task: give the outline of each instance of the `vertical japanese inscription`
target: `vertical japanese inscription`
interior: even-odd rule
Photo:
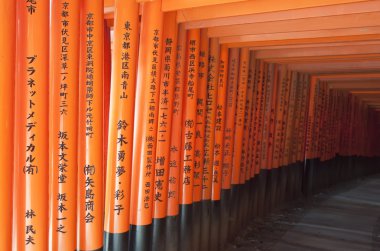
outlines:
[[[50,137],[51,142],[50,153],[50,164],[52,172],[53,181],[51,183],[51,196],[52,231],[51,246],[57,250],[76,249],[77,209],[77,156],[78,150],[77,146],[78,101],[78,86],[79,74],[78,70],[79,58],[79,2],[70,0],[60,0],[52,2],[50,45],[50,90],[52,98],[50,100],[50,112],[51,116],[50,123],[52,130]]]
[[[238,76],[239,58],[240,48],[230,48],[229,51],[228,83],[227,91],[226,114],[226,122],[224,134],[223,160],[222,173],[222,189],[230,189],[231,185],[232,161],[232,157],[234,149],[234,137],[235,115],[236,108],[237,86]]]
[[[193,183],[194,161],[194,156],[196,124],[197,95],[198,81],[199,50],[200,40],[200,29],[188,30],[187,48],[186,71],[184,97],[183,110],[184,111],[182,125],[183,129],[182,136],[182,163],[180,174],[180,204],[191,204],[193,201]]]
[[[17,1],[17,42],[16,49],[17,53],[16,68],[16,94],[15,111],[16,116],[15,143],[16,148],[15,152],[16,184],[14,194],[17,194],[15,205],[17,205],[17,224],[15,228],[17,235],[13,248],[19,250],[48,250],[48,191],[49,158],[47,154],[49,143],[47,136],[49,132],[48,128],[49,102],[48,90],[49,82],[49,50],[49,38],[48,34],[49,24],[49,0],[24,1]]]
[[[142,15],[140,37],[139,55],[138,62],[136,88],[135,116],[134,121],[133,145],[131,203],[131,224],[139,226],[152,224],[152,220],[154,195],[154,184],[157,135],[158,112],[159,110],[158,104],[160,91],[162,50],[163,41],[162,40],[163,14],[161,11],[161,1],[154,1],[142,3]]]
[[[194,201],[199,202],[202,198],[202,184],[204,161],[204,150],[205,128],[207,93],[207,78],[209,50],[209,39],[207,35],[207,29],[201,29],[201,36],[199,56],[198,79],[197,111],[196,136],[195,146],[194,161]]]
[[[49,0],[25,1],[17,1],[17,31],[18,37],[17,41],[16,82],[16,106],[15,110],[18,115],[16,119],[15,143],[16,147],[15,163],[16,169],[15,185],[17,202],[17,237],[14,248],[18,250],[48,250],[48,175],[49,171],[48,164],[48,142],[46,138],[49,132],[48,127],[48,91],[49,71],[48,67],[49,53]]]
[[[170,146],[169,172],[168,197],[168,207],[167,212],[168,216],[173,216],[178,215],[179,211],[178,201],[179,197],[178,188],[179,190],[179,170],[181,155],[180,150],[182,142],[182,126],[177,126],[182,124],[183,99],[184,89],[185,54],[186,44],[186,32],[184,24],[179,24],[178,30],[177,51],[175,61],[175,80],[172,114],[172,124]]]
[[[217,91],[218,95],[216,103],[215,135],[214,148],[214,157],[212,175],[212,200],[216,201],[220,199],[222,180],[223,153],[224,139],[225,121],[226,101],[227,85],[228,63],[228,47],[223,44],[220,48],[220,55],[219,66]]]
[[[110,107],[108,135],[107,180],[105,204],[105,223],[104,230],[109,233],[125,233],[129,230],[131,178],[132,160],[133,130],[134,117],[133,113],[135,98],[135,89],[138,48],[138,30],[139,26],[138,15],[138,4],[133,1],[128,1],[116,0],[115,5],[116,17],[114,23],[114,42],[112,62],[110,101]]]
[[[103,0],[91,1],[85,0],[81,5],[81,11],[80,68],[79,108],[78,147],[78,182],[79,220],[78,224],[79,238],[78,249],[85,250],[91,250],[101,248],[103,244],[103,207],[104,203],[103,192],[103,95],[103,41],[104,37],[103,4]]]
[[[213,37],[210,41],[210,51],[208,60],[209,64],[208,66],[207,85],[206,112],[206,118],[204,148],[204,161],[202,183],[202,200],[211,200],[212,182],[212,169],[214,154],[215,121],[216,115],[216,109],[217,91],[219,64],[219,40]]]
[[[165,218],[167,213],[169,165],[170,161],[170,148],[171,138],[173,102],[175,83],[175,67],[176,63],[175,59],[177,51],[177,33],[176,12],[169,12],[164,14],[163,47],[163,52],[161,61],[162,65],[160,84],[158,124],[157,135],[157,147],[155,161],[154,201],[154,207],[153,218]]]
[[[235,133],[233,159],[233,164],[231,182],[233,184],[239,184],[240,179],[241,167],[241,160],[243,145],[244,128],[245,112],[245,107],[247,91],[248,70],[249,66],[249,52],[248,48],[242,48],[240,51],[239,79],[238,84],[238,88],[236,108]]]

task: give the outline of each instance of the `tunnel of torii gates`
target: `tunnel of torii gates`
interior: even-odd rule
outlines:
[[[220,250],[254,217],[261,217],[285,202],[301,196],[311,195],[335,183],[380,171],[380,1],[343,0],[293,1],[267,0],[157,0],[153,1],[129,0],[1,0],[0,9],[0,250]]]

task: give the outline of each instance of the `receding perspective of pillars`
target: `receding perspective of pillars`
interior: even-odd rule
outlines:
[[[302,20],[325,28],[318,31],[299,31],[295,20],[261,20],[282,13],[278,18],[287,17],[292,8],[302,15],[310,15],[309,8],[327,8],[326,13],[336,13],[339,4],[307,3],[301,9],[298,3],[285,3],[275,7],[281,9],[268,15],[259,12],[273,8],[273,3],[257,6],[247,1],[226,4],[200,1],[138,0],[31,0],[19,1],[3,0],[0,10],[0,222],[0,250],[129,250],[134,251],[223,250],[252,219],[261,219],[282,206],[303,196],[307,198],[340,182],[378,173],[380,160],[380,101],[377,83],[380,74],[365,67],[377,67],[375,41],[374,28],[364,29],[355,26],[374,19],[351,18],[360,21],[353,23],[346,18],[360,14],[350,12],[372,9],[379,0],[345,4],[341,14],[325,17],[339,22],[318,22],[323,17],[309,17]],[[341,32],[353,32],[356,36],[324,37],[325,32],[333,33],[328,25],[347,25]],[[357,53],[364,51],[360,63],[356,65]],[[342,45],[338,50],[329,48]]]

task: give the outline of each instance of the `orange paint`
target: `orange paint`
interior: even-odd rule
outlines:
[[[38,4],[24,1],[17,1],[17,51],[16,85],[15,132],[16,136],[15,143],[15,199],[17,203],[17,213],[14,250],[48,250],[49,188],[48,182],[49,178],[49,142],[48,138],[49,132],[48,122],[49,110],[49,22],[49,0],[38,1]]]
[[[316,97],[318,90],[318,84],[317,79],[312,77],[311,79],[310,86],[308,110],[308,114],[306,126],[306,138],[305,151],[305,155],[306,159],[310,159],[314,158],[314,143],[315,145],[314,136],[315,125],[316,103]]]
[[[284,118],[285,101],[286,101],[285,97],[286,95],[287,83],[286,79],[287,75],[287,70],[285,66],[281,66],[279,69],[279,80],[278,92],[277,97],[278,95],[278,101],[276,104],[276,116],[274,132],[273,147],[273,154],[271,168],[276,168],[280,167],[280,152],[281,148],[282,130]]]
[[[103,0],[93,1],[84,0],[81,6],[80,55],[79,96],[78,159],[78,215],[78,228],[79,234],[78,245],[78,249],[83,250],[92,250],[101,248],[103,244],[103,206],[104,198],[103,175],[103,65],[103,41],[104,37]]]
[[[209,58],[208,77],[207,88],[206,111],[206,125],[205,130],[204,153],[203,182],[202,189],[202,200],[210,200],[212,193],[212,177],[214,157],[215,124],[216,117],[216,113],[218,90],[218,81],[219,65],[220,61],[219,58],[220,48],[218,39],[215,38],[210,40]]]
[[[280,99],[279,91],[280,87],[279,76],[278,66],[274,64],[273,81],[273,88],[272,90],[271,101],[269,127],[268,139],[267,148],[267,152],[266,165],[265,165],[268,169],[272,169],[273,154],[274,148],[275,133],[276,119],[276,113],[277,103],[280,103],[276,100]]]
[[[1,174],[0,179],[0,205],[2,209],[0,216],[1,227],[0,228],[0,250],[12,250],[12,225],[13,207],[12,209],[13,198],[12,193],[14,165],[14,157],[13,153],[14,145],[14,120],[15,74],[16,24],[16,1],[12,0],[2,1],[2,6],[0,9],[0,84],[1,88],[0,97],[0,116],[2,119],[0,126],[0,161],[1,165],[0,170]]]
[[[255,52],[250,50],[250,62],[248,76],[248,82],[249,92],[247,89],[247,97],[250,101],[250,104],[247,110],[248,114],[249,114],[249,118],[247,118],[246,130],[246,136],[244,136],[246,139],[246,154],[245,163],[246,167],[245,168],[246,172],[245,175],[246,181],[250,180],[253,176],[253,171],[251,174],[252,168],[253,143],[253,129],[254,123],[255,107],[256,95],[255,97],[256,89],[256,84],[255,80],[256,70],[256,66],[257,60],[253,57],[255,57]]]
[[[275,92],[276,92],[274,84],[275,83],[274,78],[275,77],[274,70],[274,64],[266,65],[266,72],[264,80],[265,90],[264,114],[263,127],[262,134],[263,132],[261,147],[262,147],[261,152],[260,169],[269,169],[267,164],[268,156],[268,149],[270,133],[272,113],[272,98]]]
[[[200,29],[188,30],[187,39],[186,71],[184,86],[184,94],[183,110],[182,125],[183,129],[182,134],[182,146],[181,151],[182,155],[181,162],[181,168],[179,174],[179,204],[192,204],[193,200],[193,185],[194,163],[195,142],[196,132],[197,103],[198,81],[199,50],[200,46]]]
[[[200,48],[199,56],[198,79],[197,107],[196,139],[195,145],[194,166],[194,174],[193,197],[193,201],[196,202],[200,201],[202,198],[202,184],[204,161],[204,146],[206,118],[206,109],[207,91],[208,69],[209,47],[209,39],[207,33],[207,29],[201,29]]]
[[[251,77],[253,82],[252,99],[252,111],[251,120],[249,126],[249,138],[248,155],[249,153],[248,160],[249,175],[251,178],[255,177],[255,148],[257,136],[256,133],[257,123],[258,125],[256,116],[258,107],[259,106],[258,93],[258,86],[259,82],[258,81],[260,66],[259,60],[255,59],[255,67],[253,73],[249,73],[253,75]],[[250,53],[254,55],[254,51]]]
[[[257,85],[257,97],[256,101],[257,107],[255,113],[256,120],[257,122],[255,130],[255,134],[254,155],[254,165],[253,167],[257,175],[260,171],[261,149],[262,149],[261,144],[262,146],[263,132],[264,109],[265,95],[265,84],[264,80],[265,70],[265,65],[263,61],[257,62],[258,66],[258,71],[256,80],[257,82],[256,87]]]
[[[301,102],[301,98],[303,83],[303,75],[298,73],[298,77],[295,81],[296,88],[295,93],[293,109],[293,123],[291,131],[291,141],[290,139],[288,162],[289,164],[297,162],[297,152],[298,148],[297,147],[299,143],[298,142],[298,133],[300,130],[300,122]]]
[[[226,99],[227,87],[228,61],[228,49],[225,45],[220,46],[219,70],[218,74],[217,95],[216,105],[215,128],[214,153],[212,175],[212,190],[211,199],[215,201],[216,200],[220,200],[220,197],[222,182],[223,151],[225,124]]]
[[[243,145],[244,127],[245,110],[245,106],[247,91],[247,85],[249,65],[249,48],[242,48],[240,51],[239,79],[238,84],[238,92],[236,108],[235,129],[234,149],[233,158],[232,174],[231,179],[231,184],[239,184],[241,170],[240,169],[242,150]]]
[[[281,166],[286,166],[290,164],[291,158],[291,145],[293,137],[294,123],[295,104],[297,93],[297,88],[298,74],[295,72],[290,72],[291,75],[289,89],[289,98],[287,104],[287,110],[286,114],[287,116],[284,128],[283,153],[284,153],[281,159]]]
[[[175,216],[179,214],[179,180],[179,171],[181,160],[181,151],[180,151],[182,143],[182,126],[177,126],[182,124],[183,99],[184,87],[185,60],[186,46],[186,31],[183,24],[180,24],[178,30],[176,65],[175,83],[173,104],[172,119],[171,141],[170,146],[169,178],[168,197],[168,203],[167,216]]]
[[[110,98],[111,74],[112,62],[111,64],[112,59],[110,25],[105,20],[104,22],[104,53],[103,76],[103,95],[104,99],[103,104],[103,133],[104,137],[103,142],[103,167],[104,165],[103,174],[103,181],[105,185],[106,183],[107,168],[108,142],[109,119],[110,105]],[[106,191],[106,187],[104,185],[104,192]]]
[[[172,118],[173,102],[175,82],[175,72],[177,48],[177,33],[176,12],[169,12],[164,14],[164,26],[162,38],[163,44],[161,77],[158,110],[159,108],[157,136],[156,146],[157,144],[155,163],[154,201],[154,205],[153,218],[163,218],[167,216],[168,194],[168,188],[170,153],[170,139],[172,127]]]
[[[292,116],[291,112],[292,108],[291,103],[293,99],[295,96],[295,81],[296,73],[289,71],[287,73],[287,85],[285,97],[284,115],[284,119],[282,129],[281,127],[282,134],[281,143],[281,147],[279,159],[279,165],[282,166],[286,166],[287,164],[288,156],[288,152],[289,150],[288,145],[290,138],[291,127],[290,125],[292,121]]]
[[[148,225],[152,223],[152,219],[154,195],[154,168],[156,152],[158,112],[159,90],[160,77],[162,44],[163,14],[161,11],[161,0],[151,2],[142,3],[142,14],[140,40],[137,74],[136,93],[133,145],[132,171],[131,206],[131,224],[136,225]]]
[[[138,12],[138,4],[133,1],[128,1],[116,0],[115,11],[113,49],[111,80],[109,114],[108,127],[107,158],[105,206],[105,214],[104,231],[111,233],[124,233],[129,231],[131,182],[132,162],[134,113],[135,90],[138,49],[139,21]]]
[[[243,142],[244,150],[243,148],[241,167],[244,171],[244,175],[241,171],[240,180],[240,185],[247,181],[251,178],[251,160],[250,155],[251,157],[251,150],[252,142],[251,140],[252,118],[254,103],[253,105],[254,99],[253,101],[254,95],[255,83],[254,79],[256,62],[253,51],[251,51],[250,54],[247,85],[246,108],[245,108],[244,131]]]
[[[310,76],[305,74],[304,77],[302,91],[302,99],[301,104],[300,104],[302,108],[301,111],[300,127],[299,136],[299,143],[298,147],[299,151],[298,156],[298,161],[304,161],[305,159],[305,152],[306,144],[307,138],[306,140],[307,128],[307,119],[309,107],[309,100],[310,80]]]
[[[237,48],[233,48],[229,50],[228,77],[227,95],[226,108],[226,117],[224,137],[223,158],[222,183],[222,189],[231,189],[232,162],[232,158],[234,149],[234,135],[235,117],[236,105],[237,89],[239,62],[239,58],[240,50]]]
[[[50,140],[50,187],[51,191],[50,204],[50,212],[51,218],[50,222],[51,250],[76,250],[77,230],[77,168],[78,158],[77,160],[78,144],[77,138],[78,132],[78,87],[79,75],[78,69],[79,63],[79,16],[80,6],[78,1],[61,1],[57,0],[52,2],[51,10],[50,57]],[[62,16],[63,12],[67,12],[68,16]],[[66,26],[62,25],[67,22]]]

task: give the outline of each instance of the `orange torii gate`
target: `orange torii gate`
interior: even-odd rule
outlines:
[[[372,3],[355,0],[327,0],[322,3],[267,3],[259,5],[245,1],[100,0],[79,2],[72,0],[39,0],[13,1],[5,0],[0,7],[0,115],[2,119],[0,139],[0,204],[3,210],[0,216],[0,250],[221,250],[243,229],[252,217],[262,217],[286,202],[299,198],[302,194],[310,196],[339,182],[378,172],[380,149],[378,126],[380,103],[378,86],[380,63],[377,48],[379,36],[375,21],[379,16],[378,0]],[[313,28],[311,32],[300,26],[304,21]]]

